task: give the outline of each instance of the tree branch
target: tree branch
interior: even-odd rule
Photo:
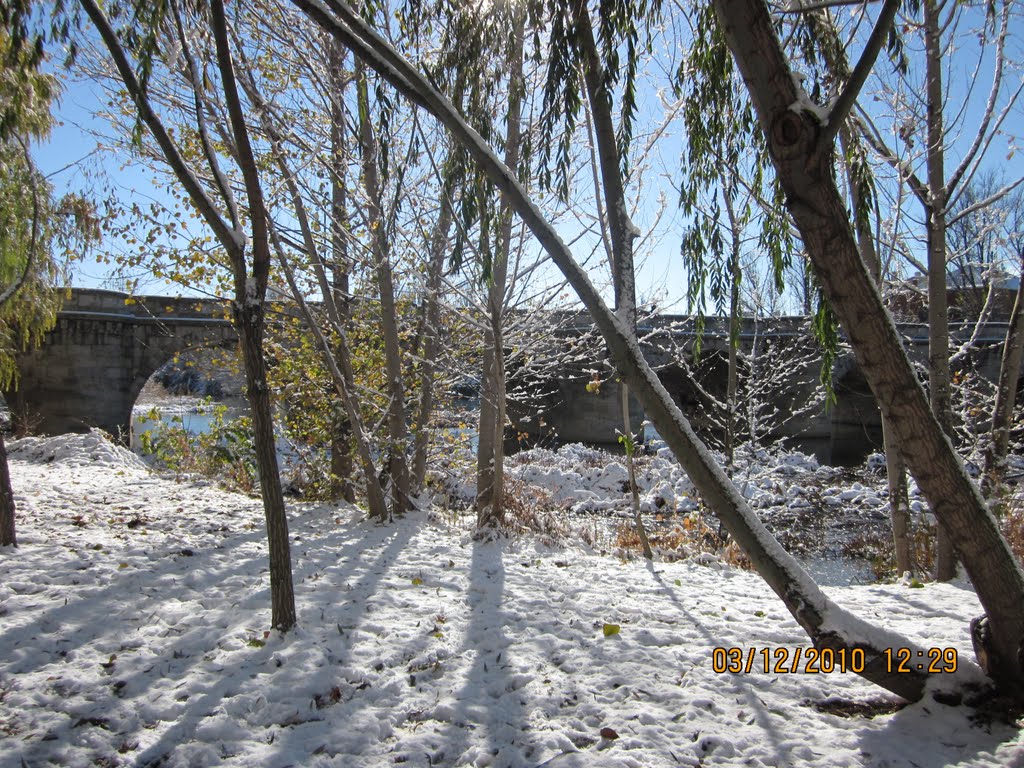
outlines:
[[[269,277],[270,255],[267,213],[257,166],[240,100],[228,38],[226,19],[223,0],[212,0],[210,7],[212,27],[226,107],[238,155],[237,160],[242,175],[248,201],[253,246],[252,263],[252,276],[255,282],[251,291],[247,281],[247,271],[243,252],[239,253],[234,272],[237,298],[244,295],[247,302],[262,303]],[[236,234],[244,240],[244,234],[236,228]]]
[[[995,54],[995,69],[992,83],[982,122],[979,127],[972,145],[946,184],[947,196],[959,185],[961,179],[980,149],[992,117],[1001,86],[1004,61],[1004,51],[1008,25],[1009,3],[1005,1],[1000,24],[1001,29],[997,42]],[[1007,110],[1016,101],[1016,94],[1007,106]],[[999,123],[1005,118],[1006,110],[1004,111]],[[947,205],[953,202],[947,199]],[[1017,94],[1021,93],[1019,88]]]
[[[158,115],[154,111],[131,66],[116,34],[105,15],[94,0],[81,0],[82,4],[105,44],[124,84],[135,104],[139,114],[156,140],[175,176],[182,185],[201,215],[214,232],[220,242],[230,252],[244,248],[245,240],[239,231],[229,225],[184,160],[177,146],[171,138]]]
[[[221,169],[210,139],[205,114],[205,103],[199,83],[198,67],[195,61],[186,35],[177,4],[171,3],[178,33],[187,65],[187,76],[193,92],[197,125],[201,144],[215,184],[225,202],[234,229],[240,228],[238,208],[229,183]]]
[[[870,73],[892,26],[896,14],[899,9],[901,0],[886,0],[862,54],[842,91],[829,112],[826,124],[818,140],[818,152],[830,148],[842,125],[852,111],[860,92]]]
[[[914,194],[924,206],[928,205],[929,197],[927,188],[915,173],[910,169],[907,161],[900,161],[878,133],[873,126],[869,129],[867,124],[859,118],[856,123],[861,134],[874,151],[878,155],[899,174],[900,178],[907,182]]]

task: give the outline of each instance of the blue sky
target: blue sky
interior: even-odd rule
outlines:
[[[122,155],[97,148],[111,129],[106,122],[93,116],[104,104],[99,88],[86,81],[66,82],[56,111],[61,124],[55,127],[50,140],[36,147],[35,155],[42,172],[48,174],[57,191],[83,190],[100,200],[112,195],[123,200],[145,202],[151,200],[169,202],[167,193],[154,184],[153,172],[127,160]],[[649,239],[641,242],[638,258],[637,294],[640,301],[656,301],[666,311],[685,311],[682,299],[685,293],[686,275],[679,249],[682,221],[671,179],[678,171],[682,139],[670,133],[656,150],[645,173],[643,198],[635,217],[641,231],[650,234]],[[121,287],[110,279],[111,268],[90,257],[76,265],[73,284],[85,287]],[[992,164],[1009,175],[1024,173],[1024,158],[1018,155],[1009,156],[1009,136],[996,141],[989,154]],[[148,293],[179,293],[181,288],[154,279],[140,283],[138,291]],[[589,254],[597,243],[594,237],[585,237],[573,247],[580,261]],[[949,86],[954,96],[961,98],[969,82],[962,78],[953,78]],[[579,228],[568,223],[559,225],[567,240],[572,240]],[[986,95],[983,89],[970,102],[967,117],[977,107],[978,99]],[[920,217],[920,207],[913,202],[906,208],[911,216]],[[110,239],[104,245],[105,252],[116,251],[121,245]],[[1006,125],[1014,130],[1021,117],[1019,107],[1016,113]],[[590,259],[592,263],[602,262],[604,257],[598,254]],[[656,113],[660,105],[653,103],[648,107]],[[657,226],[653,227],[660,209],[662,214]],[[656,99],[655,91],[649,90],[649,99]]]

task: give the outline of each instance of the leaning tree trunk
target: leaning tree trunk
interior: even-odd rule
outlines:
[[[860,258],[847,211],[835,185],[832,160],[833,148],[819,144],[822,125],[810,111],[790,108],[806,97],[798,91],[766,5],[760,0],[714,0],[729,45],[742,72],[766,136],[777,173],[786,192],[788,204],[824,290],[847,333],[861,367],[883,413],[887,417],[908,466],[939,521],[957,540],[961,557],[987,615],[974,624],[974,637],[983,644],[978,657],[987,673],[1001,685],[1015,690],[1024,684],[1024,670],[1019,652],[1024,642],[1024,577],[996,523],[931,409],[928,400],[901,346],[898,332]]]
[[[892,413],[901,437],[911,438],[924,421],[924,436],[908,446],[909,464],[941,517],[971,540],[964,548],[970,554],[985,554],[971,570],[990,616],[989,674],[1008,687],[1021,679],[1015,651],[1024,629],[1017,609],[1024,600],[1024,578],[979,496],[928,410],[927,400],[898,342],[895,329],[862,265],[828,161],[809,162],[819,124],[788,109],[797,100],[794,83],[766,7],[758,0],[719,0],[717,8],[731,46],[743,69],[775,153],[778,169],[792,194],[789,199],[832,300],[847,323],[857,319],[849,331],[880,402]],[[908,639],[853,617],[831,601],[769,533],[700,440],[646,361],[626,326],[609,310],[552,225],[539,212],[514,174],[423,75],[343,3],[334,3],[330,12],[314,0],[292,0],[297,7],[355,51],[404,96],[431,112],[449,129],[503,193],[581,299],[607,343],[612,359],[685,471],[761,575],[819,647],[863,650],[867,661],[862,676],[908,699],[920,699],[928,673],[896,674],[885,665],[885,651],[907,645]],[[855,290],[843,293],[848,282]]]

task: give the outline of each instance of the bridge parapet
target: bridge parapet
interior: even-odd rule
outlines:
[[[229,319],[227,300],[193,297],[135,296],[122,292],[102,289],[73,289],[70,296],[63,302],[62,313],[90,313],[118,315],[140,319],[151,318],[178,318]]]

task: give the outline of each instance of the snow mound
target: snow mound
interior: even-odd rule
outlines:
[[[114,443],[102,431],[94,429],[88,433],[80,434],[72,433],[48,437],[27,437],[9,443],[7,447],[9,456],[25,462],[38,464],[60,462],[75,466],[101,466],[121,468],[147,469],[147,465],[137,456],[127,449]]]

